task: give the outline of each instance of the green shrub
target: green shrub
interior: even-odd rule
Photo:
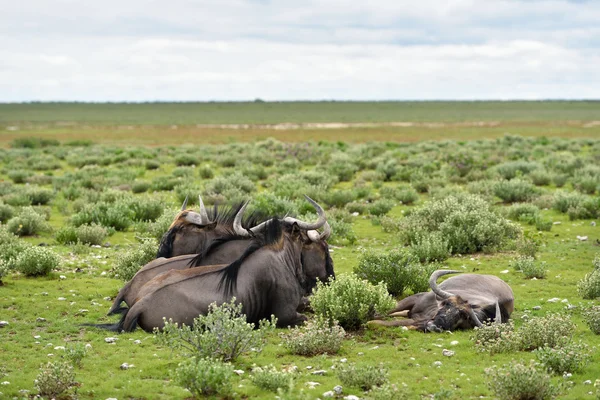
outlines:
[[[507,212],[509,218],[529,224],[533,224],[535,220],[539,215],[540,211],[536,205],[528,203],[517,203],[519,204],[514,204],[509,208]]]
[[[27,276],[33,276],[48,275],[50,271],[58,266],[60,262],[60,257],[51,250],[44,247],[36,246],[31,246],[25,248],[16,258],[15,263],[15,267],[18,271]]]
[[[55,240],[60,244],[65,245],[77,243],[77,231],[75,227],[66,225],[60,228],[55,234]]]
[[[553,176],[547,171],[545,170],[535,170],[535,171],[530,172],[529,177],[534,185],[539,186],[545,186],[549,185],[552,181]]]
[[[108,230],[104,227],[100,225],[94,224],[89,225],[82,225],[76,228],[76,241],[71,243],[81,242],[80,243],[91,245],[101,245],[109,234]]]
[[[60,362],[49,362],[45,365],[40,366],[40,370],[34,382],[35,387],[38,391],[40,396],[51,398],[54,398],[64,393],[75,385],[75,375],[73,366],[67,362]]]
[[[162,236],[166,233],[173,221],[179,210],[167,210],[158,218],[154,222],[145,224],[141,224],[144,230],[138,231],[141,233],[157,240],[161,240]]]
[[[575,192],[555,191],[552,204],[552,208],[562,213],[567,213],[569,209],[573,208],[577,208],[584,200],[584,196]]]
[[[164,208],[163,203],[160,198],[142,197],[136,197],[123,201],[123,207],[127,208],[133,212],[132,219],[135,221],[155,221],[162,213]]]
[[[534,257],[526,256],[520,256],[510,262],[511,267],[518,271],[523,273],[526,279],[530,279],[534,278],[539,279],[545,279],[547,272],[547,267],[545,262],[537,262]]]
[[[497,182],[494,188],[494,194],[506,203],[525,202],[530,200],[539,195],[539,191],[536,186],[526,181],[515,179],[510,181],[506,180]]]
[[[375,386],[380,386],[388,383],[388,369],[383,367],[371,365],[357,366],[354,364],[347,364],[337,368],[337,375],[343,385],[360,388],[363,390],[367,390]]]
[[[131,225],[135,216],[135,211],[124,201],[119,201],[112,203],[103,201],[93,204],[85,204],[81,210],[75,214],[71,216],[70,223],[75,226],[95,223],[109,228],[113,228],[118,231],[124,231]]]
[[[198,161],[196,157],[190,154],[183,154],[176,157],[175,158],[175,164],[178,166],[191,166],[196,165]]]
[[[24,170],[11,170],[13,171],[8,171],[7,175],[9,179],[10,179],[15,183],[19,184],[20,183],[25,183],[26,179],[33,175],[34,174],[30,171]]]
[[[482,327],[475,328],[471,337],[474,342],[476,350],[479,352],[486,352],[491,354],[511,352],[518,350],[520,343],[520,338],[515,331],[514,322],[510,319],[508,323],[498,324],[491,322],[485,322]]]
[[[347,204],[352,202],[356,200],[357,196],[355,190],[333,190],[324,193],[321,197],[320,201],[321,200],[327,205],[331,207],[343,208]]]
[[[328,240],[329,243],[334,244],[346,244],[353,245],[357,240],[357,236],[355,232],[351,223],[340,220],[331,220],[330,223],[332,231],[331,237]]]
[[[538,231],[549,231],[552,229],[553,223],[552,221],[543,219],[542,217],[538,216],[537,216],[534,221],[535,226]]]
[[[386,315],[395,305],[395,301],[388,293],[384,283],[380,283],[374,286],[367,281],[359,278],[353,274],[343,274],[331,281],[328,285],[318,282],[311,298],[311,305],[316,315],[326,316],[330,321],[337,320],[345,330],[356,330],[376,315]]]
[[[381,216],[386,214],[392,209],[394,205],[393,201],[385,199],[381,199],[374,202],[368,206],[368,210],[371,215],[377,216]]]
[[[204,165],[199,168],[199,176],[203,179],[212,179],[214,176],[214,172],[211,166],[209,165]]]
[[[7,264],[8,263],[1,258],[0,259],[0,286],[2,286],[2,278],[8,275],[11,269]]]
[[[361,254],[359,261],[358,266],[354,268],[354,272],[359,279],[364,279],[374,285],[380,282],[384,282],[389,293],[394,296],[400,295],[408,288],[413,288],[413,284],[419,280],[419,276],[427,274],[417,258],[412,253],[407,250],[402,249],[385,252],[366,251]]]
[[[419,196],[416,190],[415,190],[411,187],[407,187],[403,188],[399,188],[395,194],[395,199],[399,201],[403,204],[408,205],[412,204],[418,200]]]
[[[142,266],[155,259],[158,247],[157,242],[153,239],[144,239],[136,248],[130,251],[121,251],[118,255],[113,272],[115,276],[124,281],[129,281]]]
[[[174,177],[168,176],[159,176],[153,179],[151,183],[151,189],[155,191],[170,191],[174,189],[181,181],[180,179]]]
[[[147,160],[145,163],[145,168],[148,170],[155,170],[160,168],[160,164],[158,161],[152,160]]]
[[[590,308],[586,309],[583,313],[584,320],[592,332],[596,334],[596,335],[600,334],[600,306],[591,306]]]
[[[5,223],[14,216],[14,208],[11,206],[7,204],[0,203],[0,223]]]
[[[358,169],[349,155],[341,152],[337,152],[332,154],[329,159],[329,162],[326,167],[329,174],[337,177],[340,182],[343,182],[352,180],[354,174]]]
[[[34,175],[26,179],[26,183],[33,185],[41,186],[46,185],[50,185],[52,184],[54,180],[53,176],[45,175]]]
[[[82,343],[70,343],[65,346],[65,357],[71,364],[80,368],[82,367],[82,360],[86,356],[87,352],[85,347]]]
[[[288,333],[281,333],[282,343],[285,348],[293,354],[305,356],[312,356],[320,354],[335,354],[340,350],[345,334],[344,329],[335,321],[331,322],[321,316],[317,316],[314,320],[307,321],[304,326],[291,328]]]
[[[43,231],[49,230],[49,226],[45,221],[45,217],[39,213],[32,207],[24,207],[17,216],[10,219],[7,224],[7,230],[19,236],[28,236],[35,235]]]
[[[11,269],[15,269],[15,263],[17,256],[23,252],[26,248],[31,246],[28,243],[20,239],[15,235],[10,232],[4,227],[0,227],[0,259],[4,261],[6,268]]]
[[[488,386],[497,398],[505,400],[543,400],[555,398],[558,394],[558,388],[552,385],[550,376],[539,365],[532,361],[528,364],[514,362],[498,367],[489,368],[485,370],[488,377]]]
[[[356,202],[346,203],[345,208],[346,210],[351,213],[357,213],[362,215],[366,214],[367,210],[367,204]]]
[[[564,186],[568,180],[569,179],[569,175],[565,174],[559,174],[561,173],[552,175],[552,181],[557,188],[560,188]]]
[[[181,386],[190,391],[195,398],[203,398],[216,395],[223,398],[228,398],[232,391],[233,366],[231,364],[222,362],[208,358],[201,358],[193,357],[180,363],[175,372],[175,381]]]
[[[280,389],[284,389],[288,387],[292,384],[293,377],[292,373],[277,370],[272,364],[267,367],[254,367],[252,371],[251,380],[257,386],[262,389],[276,392]]]
[[[391,217],[385,216],[380,219],[380,224],[384,233],[398,233],[403,227],[404,223],[402,219]]]
[[[254,196],[250,205],[251,211],[256,211],[263,215],[271,216],[298,215],[298,208],[294,202],[286,198],[282,198],[270,192],[262,192]]]
[[[548,372],[558,375],[562,375],[566,373],[571,373],[580,372],[587,364],[590,360],[591,356],[589,348],[587,345],[581,342],[577,343],[570,341],[554,348],[546,346],[533,350],[539,362],[545,366]]]
[[[520,350],[530,351],[546,346],[554,348],[571,339],[576,327],[569,317],[561,314],[548,314],[543,317],[533,317],[525,321],[518,332],[520,340]]]
[[[60,142],[55,139],[50,139],[35,137],[25,137],[21,138],[17,138],[12,141],[10,145],[13,148],[20,148],[35,149],[45,147],[55,146],[59,146]]]
[[[261,351],[264,344],[266,335],[274,330],[276,325],[276,318],[272,316],[271,321],[261,320],[257,330],[254,324],[246,322],[246,317],[242,312],[242,304],[235,304],[235,297],[229,302],[218,306],[213,302],[209,307],[209,312],[205,315],[200,315],[194,319],[193,326],[182,325],[180,328],[177,323],[166,321],[162,331],[155,330],[155,335],[159,343],[167,346],[174,350],[179,350],[186,356],[193,356],[202,358],[211,357],[223,361],[234,361],[241,355],[253,351]]]
[[[47,205],[54,196],[54,194],[51,190],[33,187],[31,187],[26,191],[26,195],[29,197],[31,205]]]
[[[151,186],[149,182],[143,181],[136,181],[132,183],[131,190],[134,193],[143,193],[148,191],[150,187]]]
[[[256,188],[253,182],[245,176],[237,172],[227,176],[218,176],[207,183],[205,189],[205,193],[209,195],[222,195],[226,198],[231,201],[231,198],[238,196],[238,193],[247,194],[254,192]],[[232,192],[235,196],[231,196]]]
[[[595,299],[600,297],[600,270],[596,269],[590,273],[586,274],[585,277],[578,282],[577,287],[578,294],[585,299]]]
[[[14,207],[27,206],[31,205],[31,200],[23,190],[21,190],[10,194],[3,196],[2,200],[7,204]]]
[[[539,167],[538,163],[534,163],[526,161],[511,161],[497,165],[495,168],[499,175],[506,180],[510,180],[517,177],[527,174],[533,171]]]
[[[428,235],[418,236],[415,238],[415,242],[410,245],[411,252],[422,262],[426,263],[433,262],[440,262],[445,260],[450,257],[452,250],[449,245],[449,241],[440,234],[436,232],[434,232]]]
[[[446,198],[429,202],[416,209],[398,222],[398,232],[401,239],[407,245],[418,243],[425,237],[435,233],[448,241],[448,247],[453,254],[468,254],[484,250],[490,250],[502,247],[510,240],[514,239],[519,235],[521,230],[519,226],[503,218],[491,208],[490,204],[476,195],[464,194],[465,195],[450,196]]]
[[[529,257],[535,259],[540,245],[540,241],[536,237],[529,235],[523,235],[517,240],[516,245],[516,249],[518,254],[522,257]]]

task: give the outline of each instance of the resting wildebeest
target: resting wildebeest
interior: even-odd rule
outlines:
[[[305,322],[306,317],[296,311],[302,297],[309,294],[316,282],[309,279],[307,271],[320,271],[317,275],[319,280],[325,281],[329,276],[333,276],[333,265],[326,245],[318,247],[322,253],[320,257],[312,257],[310,266],[302,253],[307,230],[299,227],[297,222],[290,223],[285,220],[272,219],[261,225],[260,233],[256,233],[245,253],[238,260],[227,266],[216,266],[178,270],[170,270],[154,278],[143,286],[132,306],[124,313],[120,322],[112,326],[105,325],[102,327],[118,331],[131,331],[138,325],[146,331],[151,331],[155,328],[162,328],[164,324],[163,318],[171,319],[180,324],[192,325],[194,318],[201,314],[206,314],[211,303],[223,304],[235,296],[237,302],[241,303],[248,322],[257,323],[262,319],[276,315],[279,327],[292,326]],[[207,272],[206,268],[214,269]]]
[[[149,281],[156,276],[172,269],[184,269],[209,265],[228,264],[234,261],[244,253],[250,244],[250,234],[240,225],[247,203],[240,207],[235,207],[236,211],[235,218],[231,216],[231,209],[225,209],[225,213],[219,213],[215,210],[214,219],[224,226],[230,225],[230,228],[222,228],[219,238],[216,233],[207,233],[199,231],[187,233],[197,241],[203,243],[195,246],[202,249],[201,254],[185,255],[169,258],[159,258],[143,266],[136,274],[118,293],[107,315],[125,312],[126,308],[120,306],[123,300],[129,307],[138,296],[138,291]],[[289,225],[294,223],[307,232],[302,236],[302,256],[306,261],[308,279],[312,282],[323,278],[319,269],[315,271],[309,270],[314,265],[318,265],[320,257],[325,253],[329,254],[326,240],[330,234],[330,228],[326,221],[324,210],[315,202],[307,196],[307,199],[315,208],[319,217],[317,221],[313,223],[305,222],[288,216],[282,220]],[[252,215],[245,223],[254,223],[256,217]],[[320,234],[315,230],[324,225],[324,232]],[[250,228],[258,231],[266,224],[262,223],[256,228]],[[185,243],[194,243],[190,239],[184,238]],[[200,198],[201,210],[204,208]],[[210,234],[211,238],[206,238]]]
[[[436,270],[430,277],[429,282],[432,292],[417,293],[401,300],[389,315],[410,318],[405,320],[382,321],[376,320],[369,323],[388,326],[405,326],[424,331],[450,331],[458,329],[469,329],[482,326],[482,321],[492,320],[498,323],[507,322],[514,308],[514,298],[512,290],[509,285],[499,278],[491,275],[465,274],[452,277],[437,285],[436,281],[441,276],[461,272],[452,270]]]

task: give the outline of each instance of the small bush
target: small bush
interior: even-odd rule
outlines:
[[[15,264],[15,268],[20,272],[27,276],[33,276],[48,275],[50,271],[58,266],[60,262],[60,257],[51,250],[44,247],[36,246],[31,246],[26,248],[16,257]]]
[[[570,341],[554,348],[546,346],[534,350],[539,362],[545,366],[548,372],[558,375],[562,375],[566,373],[571,373],[580,372],[587,364],[590,360],[591,356],[589,348],[586,344],[581,342],[577,343]]]
[[[566,340],[570,340],[575,330],[575,325],[568,316],[557,314],[549,314],[543,317],[533,317],[529,320],[525,321],[518,332],[520,340],[520,350],[530,351],[546,346],[553,348],[558,346]]]
[[[584,320],[592,332],[596,334],[600,334],[600,306],[592,306],[583,312]]]
[[[452,250],[447,239],[445,239],[440,233],[435,232],[428,235],[421,236],[416,238],[415,242],[411,244],[410,248],[412,253],[422,262],[426,263],[433,262],[440,262],[445,260],[450,257]]]
[[[133,210],[127,202],[123,200],[112,202],[101,201],[94,204],[85,204],[82,209],[71,217],[70,223],[75,226],[95,223],[109,228],[113,228],[118,231],[124,231],[132,224],[136,211]]]
[[[508,210],[508,217],[515,220],[530,224],[533,224],[540,211],[538,207],[532,204],[528,203],[520,203],[518,204],[513,204]]]
[[[143,181],[136,181],[132,183],[131,190],[134,193],[143,193],[148,191],[150,187],[151,186],[149,182]]]
[[[532,257],[526,256],[522,256],[511,261],[510,264],[512,268],[523,273],[526,279],[533,279],[531,278],[541,279],[545,278],[547,274],[547,267],[545,262],[538,262]]]
[[[356,330],[376,315],[386,315],[395,305],[395,301],[388,293],[384,283],[380,283],[375,286],[353,274],[342,274],[326,285],[319,281],[311,299],[311,305],[316,315],[326,316],[330,321],[337,320],[345,330]]]
[[[578,294],[585,299],[595,299],[600,297],[600,271],[596,269],[590,273],[586,274],[584,278],[578,282],[577,287]]]
[[[9,180],[10,179],[15,183],[25,183],[26,179],[33,175],[34,174],[30,171],[24,170],[14,170],[12,171],[8,171],[7,175],[8,175]]]
[[[7,264],[4,260],[0,258],[0,287],[2,284],[2,278],[8,275],[10,271],[11,270]]]
[[[582,195],[574,192],[557,191],[554,194],[552,205],[552,208],[562,213],[567,213],[570,208],[576,208],[583,202],[584,198]]]
[[[368,206],[368,210],[371,215],[377,216],[381,216],[386,214],[391,210],[394,205],[393,201],[385,199],[381,199],[374,202],[370,205]]]
[[[155,191],[170,191],[174,189],[181,181],[177,178],[169,176],[163,176],[159,176],[153,179],[151,183],[151,189]]]
[[[281,334],[280,335],[284,347],[293,354],[297,355],[310,356],[321,354],[336,354],[341,347],[345,334],[344,329],[334,320],[332,324],[326,319],[321,316],[317,316],[314,320],[307,321],[304,326],[290,329],[289,333]]]
[[[176,157],[175,158],[175,164],[178,166],[189,166],[196,165],[198,162],[197,157],[194,156],[190,154],[183,154]]]
[[[76,228],[76,241],[72,243],[80,242],[84,244],[93,245],[101,245],[109,234],[108,230],[104,227],[100,225],[94,224],[89,225],[82,225]]]
[[[323,193],[321,197],[323,202],[327,205],[331,207],[343,208],[347,204],[353,202],[357,199],[357,193],[353,190],[334,190],[332,191],[328,191]]]
[[[55,234],[55,240],[60,244],[65,245],[72,244],[77,242],[77,231],[75,227],[71,226],[62,226]]]
[[[74,367],[69,362],[49,362],[44,366],[40,366],[40,371],[34,382],[35,387],[38,391],[40,396],[51,398],[54,398],[62,394],[71,388],[75,383]]]
[[[154,239],[144,239],[136,248],[131,251],[123,251],[119,253],[114,269],[114,275],[125,281],[129,281],[142,266],[155,259],[158,246]]]
[[[16,236],[3,227],[0,227],[0,259],[4,261],[6,268],[11,269],[15,269],[15,263],[17,256],[23,252],[26,248],[32,246],[27,243]]]
[[[0,223],[5,223],[9,220],[14,216],[14,208],[11,206],[7,204],[0,203]]]
[[[151,237],[159,241],[167,231],[172,223],[179,210],[167,210],[155,221],[151,223],[147,224],[140,224],[144,228],[140,232],[146,235],[147,234]]]
[[[175,372],[175,379],[179,385],[191,392],[194,397],[199,398],[203,398],[206,396],[218,395],[226,399],[231,393],[233,373],[233,366],[228,363],[225,363],[208,358],[198,358],[194,357],[180,363]]]
[[[354,272],[358,278],[365,279],[373,285],[384,282],[389,293],[394,296],[400,295],[408,288],[413,288],[413,283],[419,281],[420,275],[427,275],[417,258],[409,251],[402,249],[400,250],[394,250],[386,253],[371,251],[367,251],[362,253],[357,267],[355,267]]]
[[[375,386],[380,386],[386,384],[388,381],[388,370],[381,366],[368,365],[362,366],[357,366],[354,364],[347,364],[337,368],[337,376],[344,385],[361,388],[363,390],[367,390]]]
[[[558,394],[558,389],[551,382],[551,378],[539,365],[532,361],[528,364],[524,364],[513,361],[511,364],[506,364],[502,367],[498,367],[486,369],[486,373],[488,377],[488,386],[495,396],[504,400],[543,400],[555,398]]]
[[[165,325],[162,331],[155,330],[155,335],[159,343],[166,345],[175,350],[181,351],[187,356],[194,356],[202,358],[211,357],[223,361],[233,361],[243,354],[250,352],[254,348],[256,352],[262,349],[266,335],[275,329],[276,319],[272,316],[271,321],[262,320],[257,330],[254,324],[246,322],[246,317],[241,311],[243,305],[235,303],[235,297],[229,302],[218,306],[214,303],[210,305],[208,315],[200,315],[194,319],[192,328],[186,325],[179,326],[175,323],[165,321]]]
[[[482,327],[475,328],[471,337],[475,344],[475,347],[478,352],[486,352],[491,354],[511,352],[518,350],[520,341],[519,337],[515,331],[514,322],[510,319],[508,323],[498,324],[491,322],[485,322]]]
[[[152,160],[147,160],[144,165],[147,170],[155,170],[160,168],[160,164],[158,161]]]
[[[29,197],[31,205],[47,205],[54,196],[53,191],[47,189],[32,187],[26,191],[26,195]]]
[[[273,365],[266,367],[255,367],[252,371],[251,379],[254,384],[262,389],[276,392],[280,389],[288,388],[292,383],[293,377],[292,373],[277,370]]]
[[[538,163],[534,163],[526,161],[510,161],[499,165],[495,167],[496,170],[504,179],[509,180],[514,179],[515,177],[530,173],[539,167]]]
[[[82,359],[86,356],[87,352],[85,346],[81,343],[72,343],[65,345],[65,358],[75,366],[82,368]]]
[[[274,216],[297,215],[298,209],[295,203],[289,199],[280,197],[270,192],[263,192],[255,195],[251,203],[251,210],[259,212],[263,215]]]
[[[17,216],[9,220],[7,224],[7,230],[19,236],[28,236],[35,235],[41,232],[49,229],[49,227],[45,221],[45,217],[39,213],[32,207],[24,207]]]
[[[161,199],[146,197],[137,197],[123,201],[124,205],[132,211],[133,211],[132,219],[135,221],[155,221],[163,212],[164,207]]]
[[[494,194],[506,203],[525,202],[530,200],[539,195],[539,190],[532,184],[526,181],[515,179],[508,181],[498,181],[494,187]]]
[[[553,177],[550,173],[544,170],[537,170],[530,173],[529,177],[534,185],[539,186],[545,186],[549,185],[552,181],[552,177]]]
[[[535,259],[539,248],[540,244],[539,240],[532,236],[524,235],[520,237],[516,244],[516,249],[518,254],[523,257],[530,257]]]
[[[209,165],[204,165],[199,168],[199,176],[203,179],[212,179],[214,176],[214,172],[211,166]]]

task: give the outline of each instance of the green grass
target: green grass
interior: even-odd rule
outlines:
[[[76,396],[82,399],[104,399],[110,397],[121,399],[185,399],[190,395],[171,380],[170,371],[175,369],[180,359],[168,349],[157,345],[151,334],[140,331],[119,335],[81,325],[85,323],[109,323],[117,318],[104,316],[110,304],[123,282],[109,276],[118,256],[137,243],[132,229],[109,236],[110,248],[90,248],[87,254],[73,254],[74,247],[56,245],[51,232],[37,237],[21,239],[33,244],[46,243],[64,259],[60,269],[43,278],[29,278],[16,274],[8,275],[0,289],[0,319],[8,321],[10,325],[0,329],[0,382],[10,382],[0,386],[0,398],[21,397],[20,390],[29,390],[29,396],[34,394],[33,383],[40,364],[60,358],[62,350],[53,349],[68,342],[89,343],[92,347],[83,361],[83,367],[75,370],[77,383]],[[256,388],[248,376],[253,365],[297,366],[296,387],[316,398],[340,383],[334,369],[343,358],[361,365],[383,363],[390,371],[390,382],[406,386],[411,398],[428,398],[446,389],[454,399],[491,397],[483,370],[493,365],[534,358],[533,354],[522,352],[492,355],[476,353],[469,332],[430,334],[393,328],[367,330],[352,334],[344,343],[339,354],[332,356],[300,357],[287,354],[276,334],[271,337],[262,353],[243,357],[235,365],[246,373],[234,381],[234,389],[241,398],[273,398],[273,394]],[[582,321],[580,309],[594,301],[583,301],[577,294],[576,283],[592,269],[591,261],[600,250],[596,243],[600,227],[591,225],[589,220],[570,221],[566,215],[550,210],[541,210],[543,218],[560,223],[547,232],[535,232],[533,227],[522,224],[523,228],[542,240],[538,259],[547,263],[549,270],[547,278],[542,280],[528,280],[510,268],[509,262],[516,254],[511,251],[489,254],[454,256],[445,263],[449,268],[500,276],[512,286],[516,299],[513,317],[518,327],[524,314],[542,316],[548,313],[565,311],[565,302],[548,303],[548,299],[557,297],[577,306],[571,313],[577,325],[576,337],[593,346],[600,346],[600,337],[592,334]],[[367,217],[358,216],[353,219],[352,226],[359,240],[352,246],[332,246],[336,274],[350,273],[357,264],[362,248],[390,250],[401,246],[397,235],[385,233]],[[170,174],[174,167],[174,156],[184,151],[207,155],[206,163],[215,164],[213,156],[234,151],[236,145],[210,147],[176,146],[151,149],[150,158],[160,159],[161,169],[141,172],[140,179],[150,181],[155,177]],[[400,161],[423,159],[440,163],[457,148],[437,148],[431,143],[389,147]],[[594,381],[600,374],[600,354],[596,351],[585,371],[573,375],[574,387],[560,397],[569,399],[592,398],[587,393],[596,389],[582,383],[586,380]],[[6,172],[19,163],[26,168],[29,156],[62,151],[69,155],[72,149],[61,146],[55,149],[23,150],[15,149],[1,150],[0,180],[7,180]],[[576,148],[574,153],[588,162],[597,162],[598,142],[567,140],[560,143]],[[530,148],[541,144],[528,144],[499,149],[486,159],[498,161],[515,155],[509,151],[527,151],[525,157],[533,157]],[[330,143],[322,143],[323,155],[316,155],[304,168],[318,168],[327,163],[328,155],[340,148]],[[428,201],[429,195],[421,195],[416,204],[411,206],[397,205],[388,214],[396,218]],[[280,158],[268,169],[269,178],[256,183],[258,192],[268,190],[265,185],[279,175]],[[68,215],[62,215],[54,205],[49,223],[56,230],[68,222]],[[179,207],[173,192],[149,194],[165,198],[165,208]],[[61,169],[53,172],[56,177],[76,170],[60,158]],[[102,168],[108,174],[131,167],[118,163]],[[215,167],[215,176],[227,175],[237,168]],[[359,389],[344,387],[344,395],[365,396]],[[354,180],[335,185],[335,189],[353,189],[357,174]],[[444,348],[454,350],[457,354],[449,358],[441,355]],[[96,146],[83,153],[107,151],[111,148]],[[116,344],[105,343],[104,338],[118,336]],[[123,371],[119,367],[124,361],[135,366]],[[193,180],[204,186],[208,181],[199,179],[196,170]],[[328,371],[322,376],[311,375],[318,368]],[[308,389],[308,381],[321,383],[316,389]],[[371,195],[377,197],[377,190],[367,183]],[[552,155],[542,149],[536,158]],[[588,241],[577,240],[576,235],[588,236]],[[386,182],[386,187],[408,183]],[[122,145],[122,149],[136,153],[133,148]],[[497,209],[507,208],[496,199]],[[434,366],[435,361],[442,361],[442,368]],[[463,147],[472,146],[475,142],[464,142]],[[563,377],[556,377],[554,383],[563,382]],[[550,194],[555,187],[544,187]],[[37,317],[46,318],[45,322],[36,321]]]

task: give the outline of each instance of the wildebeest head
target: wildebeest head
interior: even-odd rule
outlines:
[[[295,236],[295,240],[301,241],[302,247],[301,254],[302,264],[306,278],[306,285],[308,294],[316,285],[317,281],[327,282],[330,277],[335,278],[333,263],[326,240],[331,235],[331,226],[327,223],[324,211],[320,205],[307,196],[304,197],[315,207],[318,217],[317,221],[313,223],[306,222],[292,217],[286,217],[281,220],[282,226],[285,231]],[[264,228],[266,223],[262,223],[249,229],[242,228],[241,219],[248,203],[247,201],[242,207],[236,217],[234,224],[234,229],[238,235],[251,237],[260,233]],[[322,233],[316,230],[322,228],[324,229]]]
[[[438,310],[431,320],[424,322],[424,330],[432,332],[451,331],[458,329],[471,329],[474,327],[481,327],[482,323],[477,313],[482,311],[477,307],[470,304],[460,296],[453,294],[438,287],[436,282],[438,278],[444,275],[456,273],[460,273],[460,271],[448,270],[438,270],[433,272],[429,280],[430,287],[437,297],[441,299],[438,303]],[[495,322],[501,322],[501,315],[499,303],[497,301],[495,313],[496,317]]]
[[[180,211],[167,231],[162,237],[157,254],[157,258],[162,257],[168,258],[180,255],[189,254],[201,254],[216,239],[235,235],[233,228],[233,220],[242,206],[241,203],[230,207],[218,209],[216,205],[212,212],[208,212],[205,207],[201,197],[199,195],[199,212],[187,209],[186,210],[187,198],[184,202]],[[253,214],[249,219],[249,223],[254,223],[258,220],[258,216]]]

